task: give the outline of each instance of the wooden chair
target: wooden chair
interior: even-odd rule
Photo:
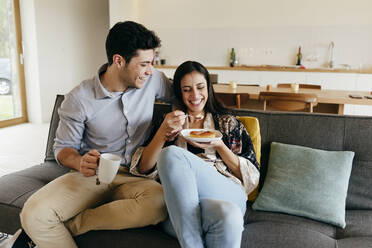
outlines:
[[[225,107],[236,108],[241,108],[241,102],[244,102],[248,100],[249,98],[249,94],[247,93],[215,93],[215,95],[218,101],[222,103]]]
[[[309,89],[316,89],[321,90],[321,85],[309,84],[299,84],[299,88],[306,89],[304,88]],[[277,83],[277,88],[291,88],[291,84],[289,83],[279,83],[278,85]]]
[[[210,74],[210,81],[213,85],[214,84],[218,83],[218,74]]]
[[[259,99],[264,101],[264,110],[266,110],[266,107],[269,106],[275,109],[285,111],[293,111],[306,110],[311,113],[313,112],[313,107],[317,106],[317,94],[299,93],[276,92],[272,92],[266,91],[268,92],[259,92]]]

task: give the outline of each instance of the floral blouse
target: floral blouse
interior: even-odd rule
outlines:
[[[196,154],[200,157],[204,159],[207,163],[216,168],[218,172],[234,181],[243,187],[247,195],[257,187],[259,180],[259,164],[256,158],[252,142],[248,133],[243,124],[232,115],[214,115],[208,113],[205,118],[204,124],[203,128],[219,130],[223,135],[222,139],[226,146],[232,150],[232,152],[238,156],[240,171],[242,175],[242,181],[232,174],[229,168],[224,163],[214,148],[205,149],[203,154]],[[158,173],[156,167],[150,174],[143,174],[138,172],[138,166],[144,147],[139,147],[133,155],[129,171],[134,175],[154,179],[158,179]],[[180,134],[174,142],[169,142],[165,145],[171,145],[172,143],[187,150],[187,142]],[[188,128],[188,122],[185,121],[184,128]],[[156,124],[155,133],[160,126]]]

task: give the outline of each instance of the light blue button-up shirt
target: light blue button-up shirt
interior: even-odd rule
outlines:
[[[100,68],[98,72],[93,78],[84,81],[65,96],[65,100],[63,101],[59,110],[60,121],[56,132],[56,136],[54,146],[54,152],[56,159],[58,153],[64,148],[69,147],[78,150],[82,156],[91,149],[96,149],[102,153],[113,153],[122,156],[122,164],[129,165],[133,153],[149,136],[151,122],[153,114],[153,107],[155,99],[171,102],[173,98],[173,94],[171,82],[164,74],[154,69],[152,75],[147,80],[141,89],[129,88],[124,92],[109,92],[101,84],[99,75],[103,73],[107,68],[107,63]]]

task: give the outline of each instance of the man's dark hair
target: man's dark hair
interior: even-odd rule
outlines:
[[[127,21],[125,22],[119,22],[114,25],[110,30],[106,39],[106,52],[108,60],[110,66],[113,62],[113,55],[118,54],[122,56],[125,60],[128,64],[132,58],[137,54],[138,49],[146,50],[150,49],[154,49],[160,46],[161,41],[155,34],[154,32],[149,30],[142,25],[138,23],[131,21]]]

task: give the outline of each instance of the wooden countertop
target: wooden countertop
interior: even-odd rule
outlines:
[[[337,73],[353,73],[368,74],[372,74],[372,69],[365,69],[361,70],[353,69],[346,70],[348,69],[339,69],[317,68],[313,68],[305,69],[289,66],[277,66],[264,65],[260,66],[239,66],[235,67],[221,66],[207,66],[206,68],[209,70],[230,70],[235,71],[233,70],[240,71],[267,71],[290,72],[316,72]],[[155,66],[155,68],[162,69],[176,69],[177,67],[178,66],[170,65],[162,65],[158,66]]]
[[[318,103],[343,104],[371,105],[372,105],[372,99],[364,98],[364,96],[372,96],[369,91],[359,91],[337,90],[323,90],[311,89],[299,89],[298,93],[312,93],[318,95]],[[215,92],[220,93],[228,93],[235,94],[248,93],[250,99],[258,100],[260,91],[266,91],[266,87],[248,86],[238,85],[236,89],[232,89],[229,84],[213,84]],[[291,92],[291,88],[273,88],[269,91],[278,92]],[[360,95],[363,97],[362,99],[356,99],[349,97],[349,94],[353,94]]]

